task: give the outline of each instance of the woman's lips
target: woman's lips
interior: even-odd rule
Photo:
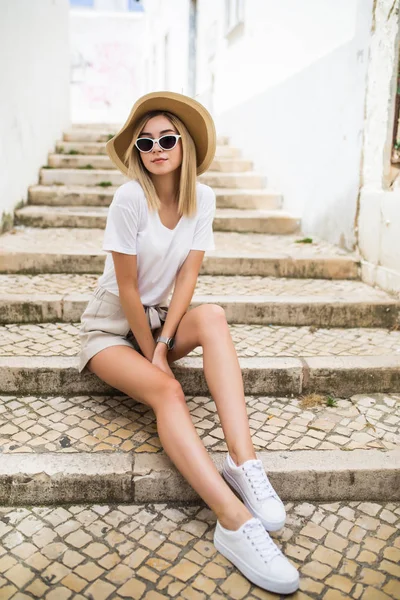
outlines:
[[[156,159],[152,162],[156,163],[160,163],[165,161],[168,159]]]

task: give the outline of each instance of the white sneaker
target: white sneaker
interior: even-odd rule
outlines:
[[[229,453],[224,462],[222,473],[226,481],[239,493],[248,509],[255,517],[259,518],[267,531],[276,531],[283,527],[286,517],[286,512],[282,502],[272,486],[266,474],[261,460],[257,459],[252,459],[245,461],[242,465],[238,466],[235,464]]]
[[[299,575],[297,570],[282,553],[270,537],[260,520],[253,517],[244,523],[239,529],[234,531],[226,529],[217,520],[214,535],[214,544],[217,550],[230,561],[254,584],[268,591],[280,594],[289,594],[295,592],[299,586]]]

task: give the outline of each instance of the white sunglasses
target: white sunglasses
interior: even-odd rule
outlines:
[[[152,151],[156,142],[162,150],[168,151],[173,149],[176,145],[181,135],[175,134],[167,134],[169,135],[164,135],[157,139],[144,137],[136,139],[135,145],[139,151],[143,153],[147,153]]]

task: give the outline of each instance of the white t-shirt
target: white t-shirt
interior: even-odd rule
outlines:
[[[120,186],[116,191],[109,208],[102,247],[107,253],[103,274],[99,277],[98,284],[114,294],[119,295],[113,260],[110,252],[114,251],[137,256],[138,285],[142,305],[149,306],[166,303],[172,289],[179,269],[192,249],[205,251],[215,249],[212,224],[215,213],[216,204],[215,193],[209,186],[196,181],[197,201],[197,213],[191,217],[182,216],[175,229],[171,230],[163,225],[157,211],[149,209],[143,189],[137,181],[131,180]]]

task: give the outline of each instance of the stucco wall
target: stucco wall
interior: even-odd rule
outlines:
[[[4,213],[11,214],[16,204],[27,199],[27,187],[38,182],[38,169],[47,162],[47,154],[53,147],[55,141],[69,124],[69,75],[68,0],[43,0],[36,2],[29,0],[2,0],[0,7],[0,63],[1,81],[0,108],[0,216],[4,217]]]
[[[372,0],[326,0],[323,4],[318,0],[283,0],[278,3],[273,0],[255,0],[245,3],[244,26],[238,35],[224,36],[224,4],[215,12],[212,0],[199,0],[199,60],[197,85],[200,97],[212,106],[219,133],[229,135],[233,144],[242,148],[246,157],[252,159],[257,171],[267,176],[268,186],[284,193],[284,207],[302,218],[303,232],[320,236],[343,247],[352,248],[356,240],[354,230],[360,177],[367,64],[372,17]],[[214,79],[214,92],[210,93],[212,75]]]
[[[396,88],[397,84],[397,64],[399,53],[399,0],[377,0],[374,17],[374,29],[371,43],[366,106],[366,121],[364,147],[363,186],[360,196],[359,235],[359,247],[363,259],[362,264],[363,279],[368,283],[377,284],[389,291],[400,294],[400,189],[396,186],[390,190],[387,176],[389,172]]]

